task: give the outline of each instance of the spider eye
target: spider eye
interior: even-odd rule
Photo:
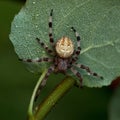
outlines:
[[[72,41],[67,37],[62,37],[61,39],[57,41],[56,46],[56,51],[58,55],[62,58],[67,58],[71,56],[73,54],[74,50],[74,46]]]

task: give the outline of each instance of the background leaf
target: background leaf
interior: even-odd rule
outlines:
[[[114,94],[110,103],[109,116],[109,120],[120,120],[120,87],[119,87],[115,90],[115,94]]]
[[[120,39],[119,35],[120,31],[120,13],[119,15],[120,4],[119,0],[111,0],[107,1],[101,0],[102,1],[96,0],[72,0],[74,1],[69,0],[63,1],[65,0],[55,0],[57,1],[49,0],[49,2],[46,0],[28,0],[25,5],[21,10],[18,15],[16,15],[12,24],[10,38],[13,43],[15,47],[16,52],[20,58],[35,58],[39,57],[48,56],[42,48],[38,44],[35,39],[37,37],[41,38],[45,42],[49,45],[48,32],[48,21],[50,10],[53,9],[54,11],[53,19],[54,37],[56,41],[63,36],[69,36],[73,41],[76,46],[76,39],[73,33],[70,29],[71,26],[74,26],[81,36],[81,44],[82,50],[78,62],[90,66],[91,70],[96,72],[104,77],[104,80],[99,80],[87,75],[84,71],[79,70],[83,76],[84,80],[84,85],[91,87],[99,87],[105,85],[109,85],[114,78],[120,75],[120,60],[119,62],[120,56]],[[43,63],[41,64],[30,64],[28,65],[31,71],[36,72],[41,72],[44,68],[49,66],[49,64]]]

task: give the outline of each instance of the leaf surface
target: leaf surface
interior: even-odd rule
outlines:
[[[100,80],[97,78],[87,75],[87,73],[80,69],[76,69],[80,72],[84,79],[83,84],[90,87],[100,87],[104,85],[109,85],[113,79],[120,75],[120,20],[120,16],[119,12],[120,8],[120,0],[105,0],[107,1],[101,0],[62,0],[49,0],[49,2],[46,0],[28,0],[25,5],[15,17],[12,23],[10,38],[15,48],[15,50],[19,57],[20,58],[28,59],[40,58],[47,56],[50,57],[38,43],[35,39],[38,37],[50,47],[48,33],[48,22],[50,10],[53,9],[53,30],[55,42],[63,36],[69,36],[73,41],[75,46],[77,46],[76,39],[74,33],[69,29],[73,26],[81,36],[81,56],[80,54],[78,62],[90,67],[91,70],[95,72],[104,77],[104,80]],[[28,64],[29,69],[33,72],[41,72],[45,68],[50,66],[50,64],[44,62],[39,64],[33,63]],[[73,76],[69,71],[68,74]]]

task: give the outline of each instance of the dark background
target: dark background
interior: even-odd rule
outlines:
[[[29,103],[30,98],[35,85],[39,76],[40,75],[35,75],[26,70],[24,65],[19,61],[12,44],[9,39],[9,36],[11,23],[15,15],[19,12],[20,8],[24,5],[25,0],[0,0],[0,120],[25,120],[27,115],[27,111]],[[85,88],[81,89],[75,88],[71,89],[68,94],[67,94],[61,99],[48,116],[46,120],[107,120],[108,118],[109,104],[112,93],[111,89],[107,87],[102,87],[104,88]],[[56,83],[60,82],[58,81],[60,80],[56,81],[56,75],[52,75],[49,80],[47,85],[43,92],[41,97],[44,97]]]

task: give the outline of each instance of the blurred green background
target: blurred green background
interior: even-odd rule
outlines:
[[[11,42],[10,43],[9,36],[11,23],[14,17],[19,11],[22,6],[23,6],[25,1],[15,0],[0,0],[0,120],[25,120],[27,115],[27,111],[29,103],[30,98],[34,87],[36,83],[39,76],[40,75],[35,75],[26,70],[24,65],[20,62],[19,63],[18,58],[15,52]],[[107,120],[108,116],[109,104],[112,93],[112,92],[113,91],[106,87],[102,87],[104,88],[85,88],[81,89],[75,88],[71,89],[71,91],[62,98],[47,117],[46,120]],[[46,87],[43,92],[41,97],[45,97],[45,96],[55,84],[59,82],[60,80],[55,81],[56,75],[52,75],[49,79],[49,80]]]

